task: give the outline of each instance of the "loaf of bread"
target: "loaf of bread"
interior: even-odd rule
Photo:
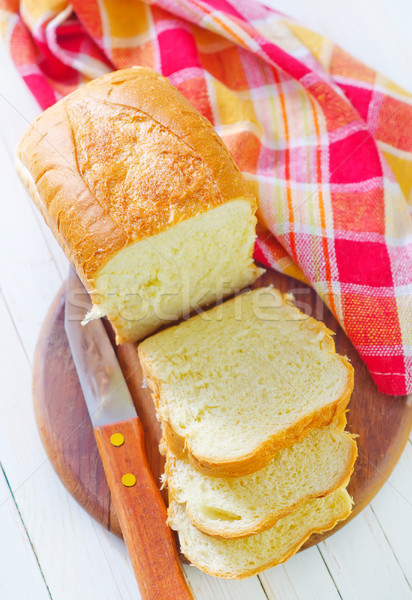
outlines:
[[[180,504],[185,505],[186,514],[191,523],[203,532],[216,537],[229,538],[242,537],[259,532],[272,526],[278,519],[291,512],[310,498],[322,497],[348,484],[357,454],[356,442],[351,434],[343,431],[346,420],[344,416],[339,423],[320,428],[312,432],[300,442],[275,454],[274,458],[262,469],[252,474],[237,478],[222,478],[203,475],[192,466],[184,452],[178,456],[166,448],[166,456],[165,477],[170,496]]]
[[[118,342],[135,341],[196,308],[211,303],[252,283],[261,271],[255,267],[252,258],[255,235],[256,203],[226,148],[211,126],[166,79],[150,69],[138,67],[114,72],[95,80],[64,98],[43,113],[27,130],[18,148],[16,162],[19,175],[92,297],[94,307],[88,318],[108,316],[116,332]]]
[[[325,497],[308,500],[293,512],[277,521],[274,526],[260,533],[237,539],[220,539],[207,535],[192,525],[186,514],[184,506],[172,500],[169,509],[169,524],[178,534],[182,551],[192,564],[208,574],[231,579],[249,577],[287,560],[299,549],[312,533],[326,531],[332,528],[340,521],[348,517],[351,511],[351,500],[346,490],[341,488]]]
[[[167,446],[177,455],[184,447],[191,461],[198,470],[211,475],[228,477],[245,475],[263,468],[273,457],[276,452],[301,440],[314,429],[332,422],[347,406],[353,387],[353,370],[347,359],[335,353],[334,343],[328,329],[322,324],[300,312],[288,298],[271,286],[244,293],[180,324],[151,336],[139,345],[139,354],[144,376],[151,390],[159,418],[164,422],[164,435]]]

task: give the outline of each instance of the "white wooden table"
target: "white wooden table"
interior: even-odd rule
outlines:
[[[31,371],[33,354],[40,326],[48,308],[67,272],[67,261],[37,213],[14,172],[13,150],[26,125],[40,111],[1,46],[0,51],[0,171],[1,175],[0,252],[1,288],[0,292],[1,396],[0,431],[0,600],[128,600],[140,597],[123,543],[94,522],[70,496],[57,478],[43,450],[34,420],[31,399]],[[227,582],[203,575],[193,567],[185,568],[197,599],[208,600],[316,600],[412,600],[412,444],[410,440],[392,476],[371,504],[346,527],[318,546],[297,555],[285,564],[244,582]],[[334,39],[346,49],[412,91],[412,1],[407,0],[271,0],[271,4]]]

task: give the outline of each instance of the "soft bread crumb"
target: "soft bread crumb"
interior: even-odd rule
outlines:
[[[242,294],[177,326],[158,333],[139,345],[139,354],[143,371],[151,389],[160,418],[169,423],[171,429],[187,448],[191,459],[202,470],[212,475],[234,476],[252,473],[269,462],[275,452],[298,441],[317,427],[328,424],[345,409],[353,388],[353,369],[346,360],[334,352],[334,343],[325,326],[304,314],[288,303],[279,291],[269,287]]]
[[[251,284],[263,271],[256,268],[251,257],[255,238],[255,219],[249,200],[240,198],[182,222],[163,232],[135,243],[116,254],[95,276],[93,297],[95,304],[87,319],[108,315],[115,328],[119,342],[141,339],[163,325],[179,318],[197,308],[214,302]]]

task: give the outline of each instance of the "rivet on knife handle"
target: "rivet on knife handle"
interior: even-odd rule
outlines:
[[[141,595],[143,600],[194,600],[189,589],[180,564],[172,532],[166,523],[167,514],[165,505],[148,466],[144,446],[143,432],[139,418],[127,420],[94,428],[95,434],[112,497],[124,538],[133,566]],[[112,438],[115,433],[124,436],[124,442],[119,446],[113,445]]]
[[[125,440],[124,436],[120,433],[116,432],[117,433],[113,433],[110,438],[110,441],[112,445],[118,447],[122,445],[125,441]]]
[[[123,485],[127,487],[133,487],[136,483],[136,476],[130,473],[127,473],[123,475],[121,479]]]

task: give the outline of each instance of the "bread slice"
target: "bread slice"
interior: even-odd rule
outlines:
[[[299,441],[316,428],[331,423],[347,406],[353,387],[353,370],[347,359],[336,354],[330,331],[322,324],[302,313],[290,301],[272,286],[248,292],[147,339],[139,345],[139,354],[144,376],[151,390],[159,417],[165,422],[164,433],[168,447],[176,453],[185,448],[192,463],[200,470],[211,475],[228,477],[245,475],[263,468],[278,451]]]
[[[187,516],[193,525],[205,533],[213,536],[225,538],[238,538],[259,532],[272,526],[278,519],[291,512],[304,502],[310,498],[322,497],[348,484],[357,454],[356,442],[351,434],[343,431],[346,419],[344,417],[341,424],[332,424],[314,431],[298,443],[275,454],[274,458],[262,469],[252,474],[237,478],[222,478],[203,475],[192,466],[185,453],[176,456],[168,449],[165,469],[166,481],[171,495],[179,504],[185,504]]]
[[[257,534],[238,539],[219,539],[205,534],[192,525],[186,514],[184,506],[172,500],[168,510],[168,521],[171,528],[177,531],[182,552],[192,564],[208,574],[229,579],[235,579],[249,577],[285,561],[298,551],[311,534],[330,530],[340,521],[347,518],[351,511],[351,499],[346,490],[342,488],[324,497],[308,500],[295,511],[277,521],[273,527]]]
[[[110,73],[89,83],[61,100],[44,112],[26,131],[17,150],[16,166],[22,180],[92,297],[94,308],[88,318],[107,315],[116,331],[118,342],[135,341],[196,308],[207,305],[252,283],[262,271],[254,266],[252,255],[255,237],[256,203],[227,149],[212,127],[165,78],[148,68],[137,67]]]

